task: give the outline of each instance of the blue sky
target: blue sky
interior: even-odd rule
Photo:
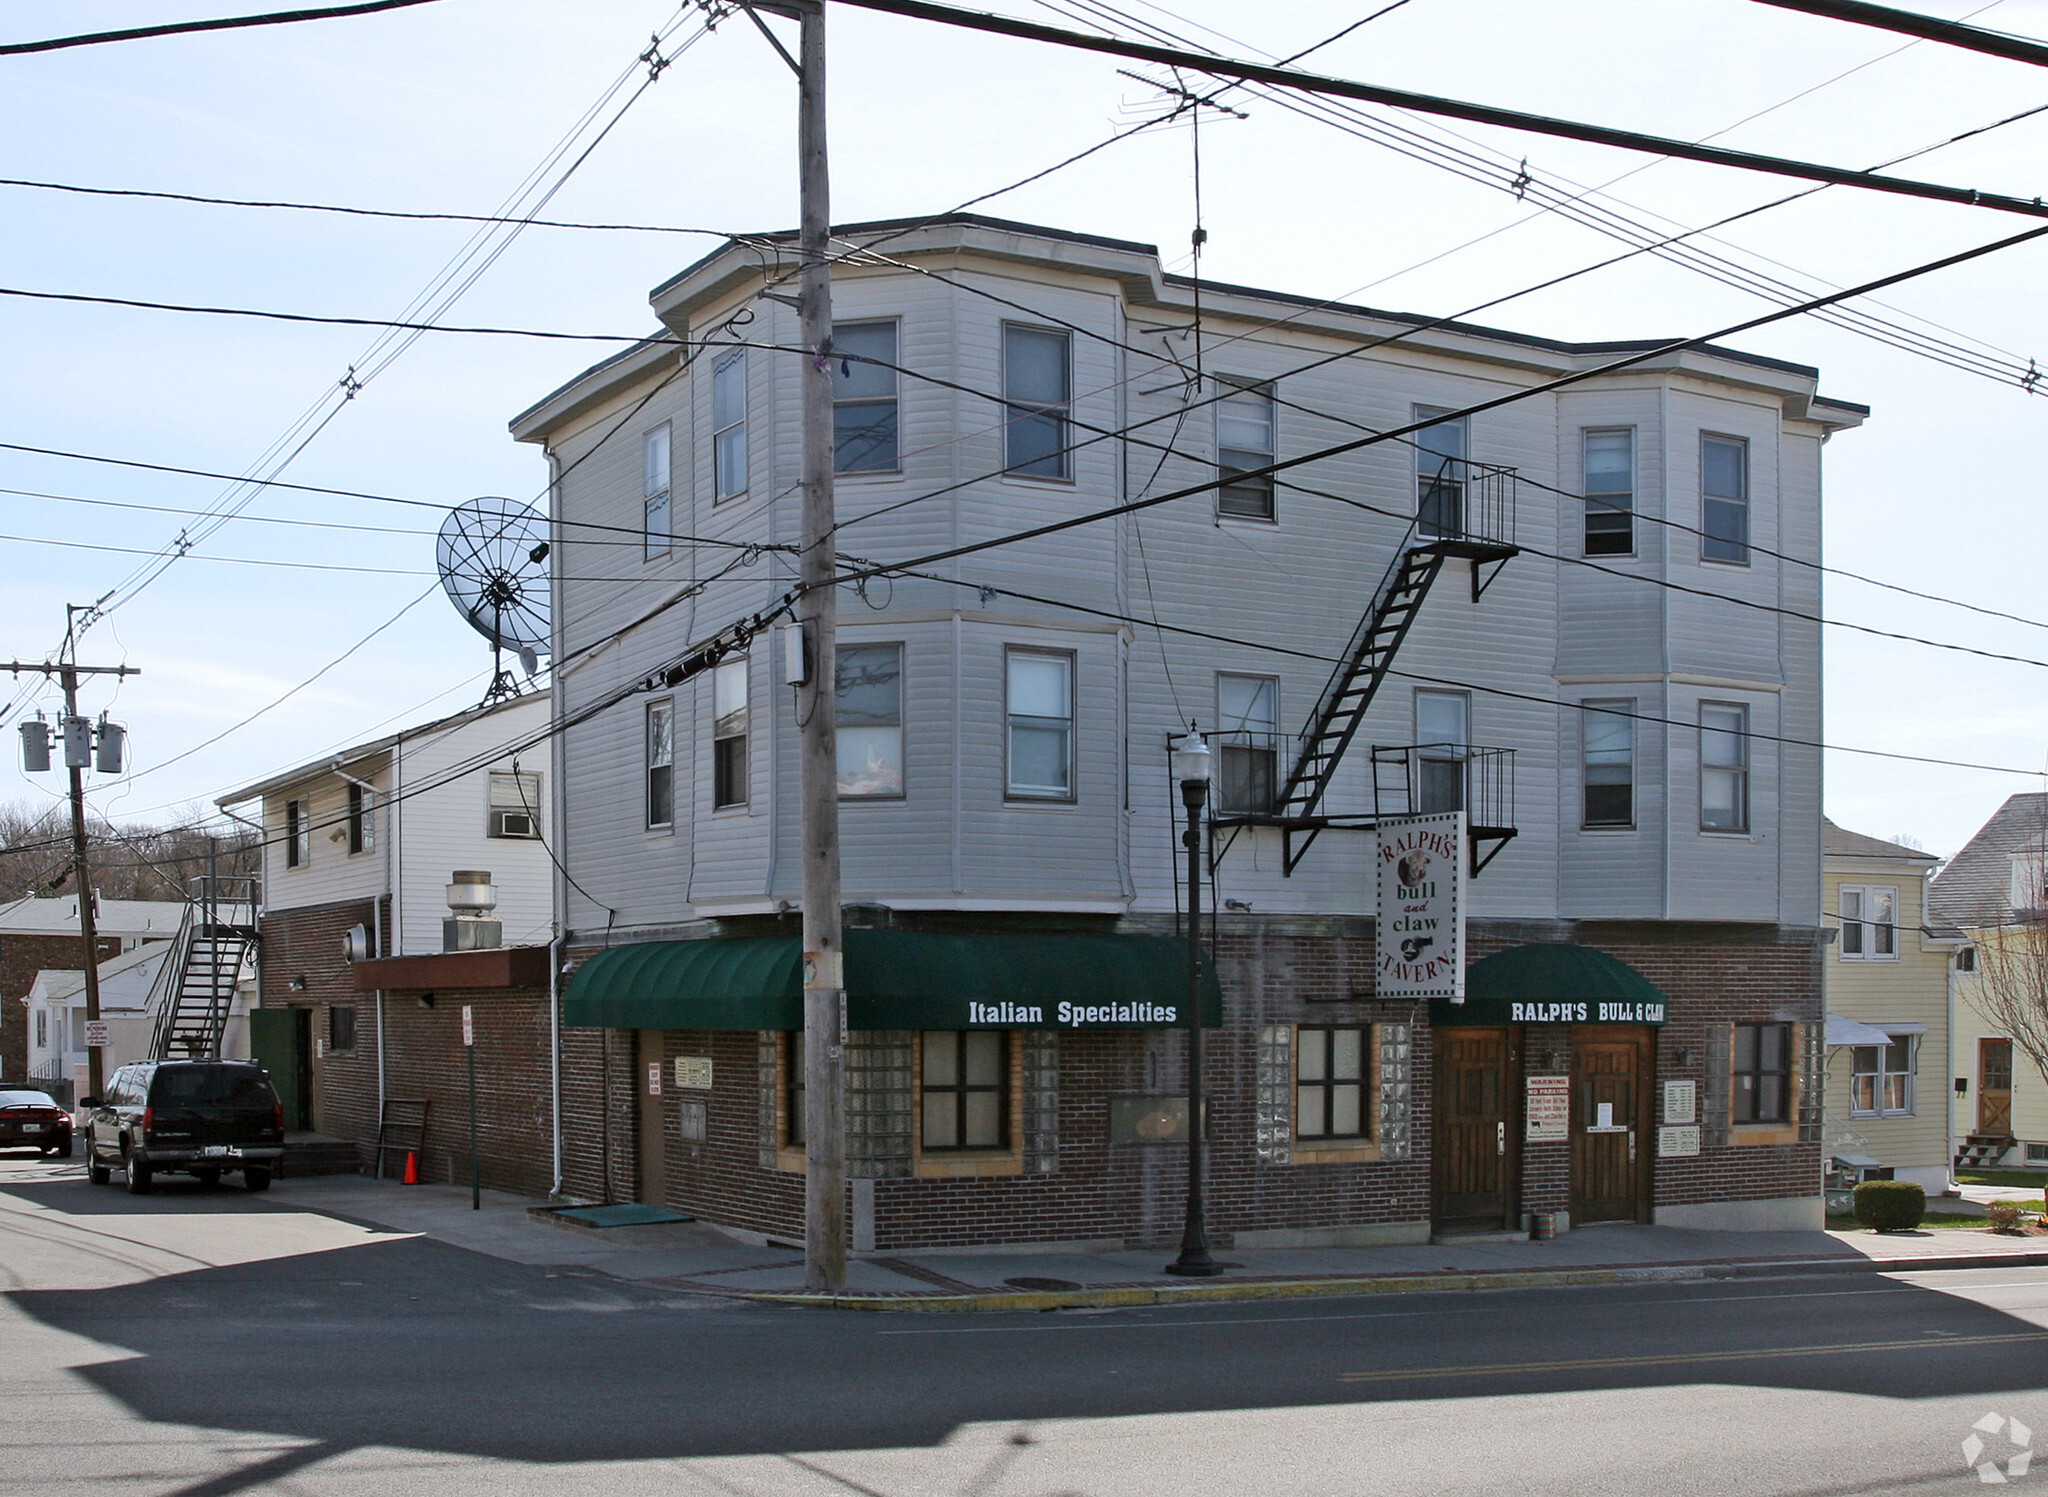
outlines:
[[[668,3],[448,0],[382,16],[0,59],[0,177],[433,211],[492,212],[679,12]],[[87,695],[131,726],[137,773],[94,792],[115,819],[170,819],[268,771],[481,695],[489,653],[437,594],[255,725],[169,764],[331,662],[432,585],[431,534],[429,510],[276,491],[117,607],[87,637],[83,659],[139,665],[143,676]],[[1332,73],[1695,139],[1729,129],[1719,143],[1861,168],[2043,102],[2040,70],[1735,0],[1414,0],[1315,57]],[[1204,127],[1205,273],[1221,279],[1437,314],[1611,254],[1613,242],[1473,183],[1261,103],[1242,100],[1252,118]],[[1871,421],[1827,450],[1827,561],[1925,590],[2045,619],[2038,397],[1802,318],[1739,339],[1740,346],[1821,367],[1825,392],[1874,406]],[[0,441],[227,472],[242,472],[338,383],[373,333],[0,298]],[[834,217],[843,221],[933,212],[1049,165],[1156,109],[1156,95],[1097,58],[833,7]],[[110,199],[0,186],[0,286],[377,318],[399,313],[469,238],[466,227]],[[731,20],[667,68],[549,207],[558,216],[751,231],[794,222],[793,81],[743,19]],[[505,421],[603,350],[522,340],[427,335],[369,384],[283,474],[299,482],[451,504],[482,493],[537,499],[546,479],[538,453],[510,442]],[[0,654],[42,659],[62,635],[64,604],[93,602],[145,559],[86,547],[163,547],[190,517],[78,501],[204,509],[224,484],[0,449]],[[2024,767],[2041,767],[2048,740],[2043,670],[1829,631],[1827,736],[1833,742]],[[531,228],[458,303],[449,321],[622,333],[650,328],[645,294],[711,241]],[[1747,221],[1722,236],[1801,284],[1850,283],[2024,228],[2005,215],[1837,190]],[[1188,137],[1172,129],[1126,141],[982,211],[1179,248],[1191,223]],[[1641,260],[1485,314],[1500,326],[1580,340],[1689,334],[1761,311],[1759,299],[1668,265]],[[1830,755],[1830,814],[1855,828],[1952,852],[2007,794],[2039,780]],[[1941,327],[1943,341],[2048,361],[2042,248],[2029,247],[1899,288],[1885,302]],[[1291,52],[1366,14],[1367,6],[1182,1],[1139,11],[1239,55]],[[2048,659],[2048,632],[1831,580],[1831,615],[2002,652]],[[1612,187],[1632,213],[1698,224],[1789,191],[1770,178],[1664,162]],[[2047,114],[1915,160],[1913,175],[2032,196]],[[1463,139],[1528,161],[1532,175],[1600,185],[1645,163],[1618,152],[1458,125]],[[78,30],[81,7],[17,2],[0,21],[8,40]],[[95,28],[235,11],[184,2],[90,6]],[[2028,35],[2048,33],[2048,4],[2005,0],[1977,20]],[[56,777],[22,775],[8,752],[0,799],[49,796]]]

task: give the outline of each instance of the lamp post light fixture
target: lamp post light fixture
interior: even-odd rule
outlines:
[[[1172,754],[1173,772],[1179,782],[1187,824],[1182,836],[1188,862],[1187,995],[1188,1035],[1187,1057],[1188,1181],[1184,1229],[1179,1257],[1164,1270],[1176,1276],[1211,1277],[1223,1271],[1211,1256],[1207,1239],[1203,1193],[1205,1167],[1204,1108],[1204,1038],[1201,1020],[1201,947],[1200,943],[1202,819],[1212,777],[1212,753],[1192,724]]]

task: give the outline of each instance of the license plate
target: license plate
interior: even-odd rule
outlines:
[[[35,1133],[43,1131],[44,1125],[39,1123],[25,1123],[20,1125],[21,1133]]]
[[[200,1157],[211,1158],[220,1158],[239,1157],[241,1152],[239,1148],[232,1146],[216,1145],[202,1146],[199,1151]]]

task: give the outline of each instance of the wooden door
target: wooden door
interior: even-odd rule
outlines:
[[[654,1206],[666,1206],[666,1168],[664,1130],[665,1033],[661,1030],[640,1030],[636,1043],[638,1111],[639,1201]]]
[[[1575,1033],[1570,1154],[1571,1213],[1573,1226],[1601,1222],[1640,1222],[1650,1220],[1650,1186],[1655,1134],[1647,1032],[1634,1028],[1579,1028]]]
[[[2012,1129],[2012,1042],[2008,1039],[1987,1039],[1979,1040],[1978,1132],[1991,1135],[2010,1136]]]
[[[1518,1176],[1520,1120],[1515,1104],[1519,1094],[1519,1057],[1508,1029],[1440,1029],[1435,1032],[1434,1136],[1432,1145],[1435,1224],[1440,1228],[1503,1229],[1518,1224]]]

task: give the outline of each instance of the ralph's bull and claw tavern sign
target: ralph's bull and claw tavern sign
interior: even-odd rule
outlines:
[[[1382,998],[1436,999],[1462,1003],[1465,992],[1464,892],[1466,832],[1464,811],[1384,821],[1379,825],[1376,858],[1375,994]]]

